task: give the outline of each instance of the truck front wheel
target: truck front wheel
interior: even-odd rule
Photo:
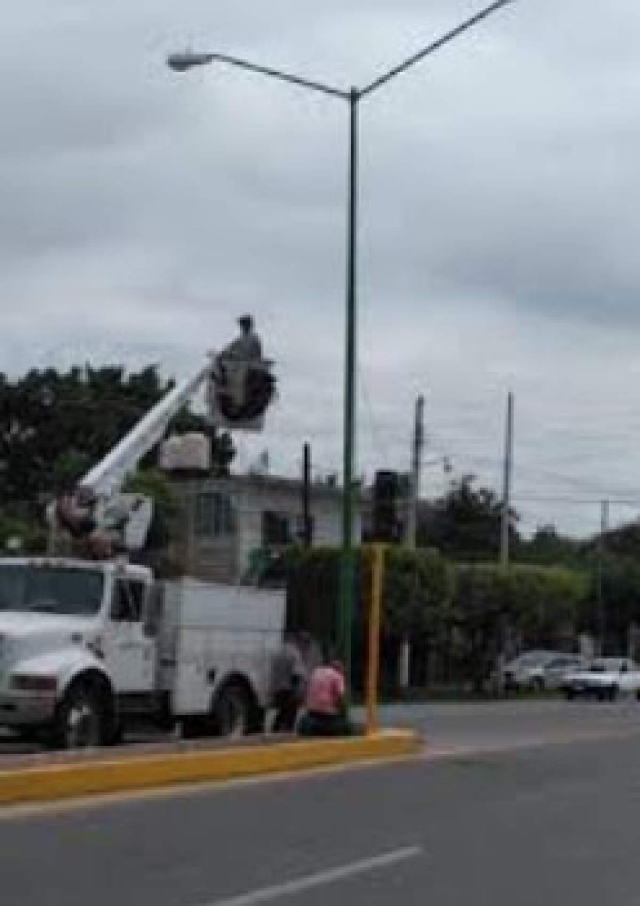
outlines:
[[[88,682],[79,681],[72,684],[65,694],[57,712],[54,733],[55,746],[66,749],[91,748],[105,744],[107,733],[107,716],[103,698],[96,687]]]

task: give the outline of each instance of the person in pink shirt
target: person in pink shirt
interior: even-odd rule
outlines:
[[[346,688],[343,665],[338,661],[333,661],[328,665],[317,666],[312,672],[308,682],[304,714],[299,723],[299,734],[305,736],[332,736],[349,735],[350,729],[346,713]]]

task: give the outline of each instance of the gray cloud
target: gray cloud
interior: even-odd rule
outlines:
[[[346,106],[239,73],[210,68],[178,78],[164,67],[165,53],[189,45],[237,53],[346,85],[361,84],[479,7],[475,0],[385,3],[371,0],[347,7],[338,0],[216,3],[147,0],[135,4],[37,0],[6,13],[0,57],[0,106],[3,111],[3,141],[0,147],[0,296],[4,369],[84,358],[161,361],[166,370],[184,372],[205,349],[226,339],[238,309],[253,309],[280,364],[281,399],[266,436],[241,443],[244,460],[265,444],[282,470],[294,468],[302,439],[312,437],[320,466],[340,465],[345,224]],[[488,481],[498,482],[504,396],[510,386],[518,396],[518,490],[522,497],[630,495],[640,478],[634,452],[640,427],[633,411],[640,263],[635,251],[640,133],[634,107],[640,76],[637,54],[640,13],[631,0],[612,0],[606,5],[522,0],[362,106],[361,233],[361,464],[368,470],[383,461],[405,466],[413,395],[427,388],[434,449],[451,452]],[[529,502],[525,506],[528,524],[550,517],[573,529],[585,524],[579,505]],[[429,473],[432,489],[443,479]]]

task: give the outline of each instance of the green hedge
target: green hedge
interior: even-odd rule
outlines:
[[[389,547],[386,553],[382,619],[382,646],[383,668],[388,684],[392,681],[395,657],[400,639],[407,634],[417,648],[442,651],[468,679],[478,684],[508,636],[518,638],[526,645],[566,644],[575,634],[589,589],[589,576],[569,569],[515,565],[506,570],[494,564],[455,565],[434,551]],[[286,563],[289,629],[308,629],[330,649],[338,645],[338,611],[340,550],[332,548],[290,551]],[[356,550],[353,627],[353,659],[356,677],[364,650],[365,614],[370,592],[370,551],[366,548]]]
[[[427,550],[414,552],[400,548],[389,548],[385,560],[382,619],[382,632],[391,636],[399,636],[407,632],[424,632],[441,620],[452,600],[453,574],[450,564],[436,553]],[[285,570],[287,581],[288,603],[288,618],[292,629],[306,628],[332,644],[337,643],[340,563],[340,550],[333,548],[317,548],[310,550],[296,550],[289,553]],[[370,595],[371,581],[371,550],[360,548],[355,553],[354,598],[354,631],[359,630]]]
[[[516,640],[525,647],[564,647],[574,640],[580,621],[582,607],[589,590],[589,577],[582,573],[560,568],[515,565],[506,570],[492,563],[455,566],[455,589],[452,609],[456,628],[454,657],[477,689],[486,679],[498,654],[510,640]]]

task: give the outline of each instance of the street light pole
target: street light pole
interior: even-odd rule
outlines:
[[[339,611],[339,626],[340,644],[348,686],[350,680],[351,646],[354,582],[353,527],[354,476],[356,421],[357,323],[357,227],[359,171],[358,166],[358,133],[360,100],[372,94],[395,78],[477,25],[494,13],[517,0],[497,0],[383,74],[361,89],[351,88],[348,92],[340,88],[226,54],[185,52],[169,55],[167,65],[176,72],[182,73],[198,66],[218,63],[235,67],[346,101],[349,106],[349,143],[346,298],[345,375],[343,459],[342,535]]]
[[[351,672],[352,607],[354,587],[353,516],[357,396],[356,388],[357,360],[357,249],[358,179],[359,93],[353,86],[349,94],[349,160],[348,183],[347,251],[346,321],[345,340],[344,440],[342,515],[342,554],[340,568],[339,603],[340,611],[340,649],[344,663],[345,675],[350,680]]]

